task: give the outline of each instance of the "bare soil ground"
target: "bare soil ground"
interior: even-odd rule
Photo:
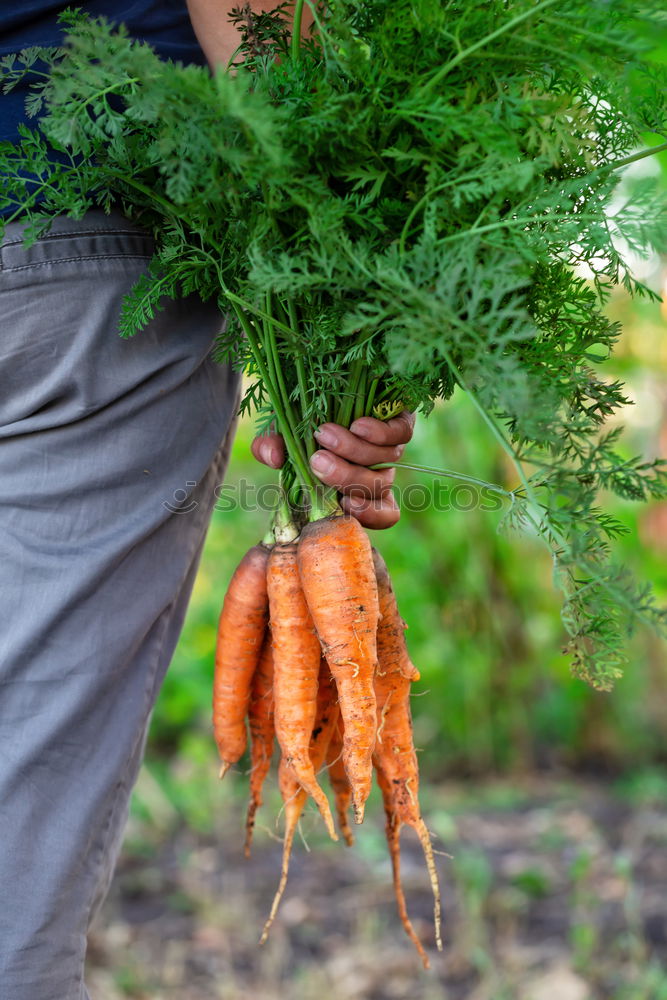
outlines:
[[[410,830],[403,833],[403,876],[409,912],[431,958],[432,969],[426,973],[396,918],[379,803],[370,809],[353,849],[325,842],[312,813],[304,824],[310,852],[297,842],[285,899],[267,945],[260,949],[257,943],[279,876],[281,846],[272,830],[259,829],[252,859],[242,857],[242,809],[227,818],[215,836],[179,826],[154,837],[131,831],[112,890],[91,938],[88,979],[92,1000],[279,1000],[583,1000],[667,1000],[667,780],[650,775],[620,786],[592,781],[535,778],[474,786],[449,785],[429,791],[423,810],[439,851],[438,864],[443,888],[445,945],[442,955],[433,949],[432,901],[420,847]],[[280,807],[272,800],[265,812],[276,815]]]

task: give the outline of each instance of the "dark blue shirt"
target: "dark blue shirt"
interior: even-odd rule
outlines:
[[[149,43],[161,57],[189,63],[204,64],[206,60],[194,34],[188,14],[185,0],[74,0],[67,3],[57,0],[0,0],[0,56],[32,46],[49,47],[61,45],[62,29],[57,23],[57,15],[69,7],[78,7],[92,16],[104,16],[113,23],[124,23],[133,37]],[[24,102],[29,83],[28,79],[8,94],[0,94],[0,140],[16,141],[17,125],[21,122],[34,125],[25,115]]]

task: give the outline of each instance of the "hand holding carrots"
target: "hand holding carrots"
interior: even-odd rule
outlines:
[[[349,429],[333,423],[323,424],[314,434],[321,447],[312,457],[311,466],[318,478],[327,485],[335,488],[342,494],[340,503],[343,510],[356,518],[365,528],[380,529],[392,527],[400,519],[400,511],[391,490],[394,477],[394,469],[374,470],[369,466],[389,464],[399,460],[413,433],[415,414],[405,411],[394,418],[386,421],[365,416],[353,422]],[[278,433],[255,437],[251,450],[256,459],[272,468],[280,468],[286,459],[283,438]]]

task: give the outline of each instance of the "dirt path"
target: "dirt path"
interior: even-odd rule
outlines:
[[[419,846],[409,830],[403,834],[403,877],[410,915],[432,958],[432,972],[425,973],[396,919],[379,808],[373,809],[351,850],[322,841],[313,815],[306,825],[311,854],[298,843],[285,899],[267,947],[258,950],[257,942],[277,880],[281,845],[260,832],[252,860],[242,858],[240,820],[235,816],[221,842],[180,829],[158,844],[123,856],[112,893],[91,941],[89,977],[92,1000],[246,1000],[483,1000],[667,1000],[667,779],[655,776],[636,781],[622,793],[603,784],[538,780],[431,791],[424,809],[437,848],[453,855],[438,858],[445,902],[445,952],[433,952],[432,902]]]

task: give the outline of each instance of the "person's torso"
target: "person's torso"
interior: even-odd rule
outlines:
[[[205,58],[192,29],[185,0],[93,0],[64,3],[60,0],[0,0],[0,57],[32,46],[45,47],[57,47],[62,43],[63,31],[57,20],[59,14],[69,7],[77,7],[91,16],[103,16],[113,23],[124,23],[133,37],[149,43],[162,58],[189,63],[205,64]],[[29,85],[29,77],[7,94],[2,93],[0,72],[0,140],[16,141],[18,123],[35,124],[26,116],[24,104]]]

